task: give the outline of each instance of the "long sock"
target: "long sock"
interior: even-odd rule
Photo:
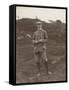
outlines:
[[[37,65],[38,73],[40,73],[40,62],[38,62]]]
[[[45,60],[44,64],[47,71],[47,75],[48,73],[48,62],[46,61]]]

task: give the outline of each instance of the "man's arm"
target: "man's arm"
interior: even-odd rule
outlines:
[[[35,32],[33,35],[33,44],[37,44],[38,42],[39,41],[35,40]]]
[[[44,41],[47,42],[48,40],[48,35],[46,31],[45,30],[44,37]]]
[[[46,31],[44,31],[44,39],[40,39],[39,42],[46,43],[48,40],[48,36]]]

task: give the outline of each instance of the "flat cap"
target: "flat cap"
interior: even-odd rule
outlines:
[[[43,23],[41,21],[37,21],[36,24],[39,25]]]

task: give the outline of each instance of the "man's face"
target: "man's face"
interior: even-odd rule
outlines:
[[[42,28],[42,24],[40,22],[38,25],[37,23],[37,28],[40,29]]]

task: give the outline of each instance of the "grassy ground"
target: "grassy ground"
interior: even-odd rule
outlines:
[[[45,68],[43,64],[41,64],[41,75],[39,76],[37,76],[37,73],[36,62],[35,62],[33,50],[32,43],[28,44],[23,43],[23,41],[19,41],[21,42],[21,45],[18,41],[17,43],[16,50],[16,82],[19,83],[27,83],[38,82],[42,82],[57,81],[65,81],[66,79],[66,61],[65,56],[66,58],[65,53],[65,47],[64,43],[57,43],[53,41],[49,41],[47,45],[47,49],[48,63],[49,71],[53,72],[52,73],[51,75],[47,75],[46,69]]]

